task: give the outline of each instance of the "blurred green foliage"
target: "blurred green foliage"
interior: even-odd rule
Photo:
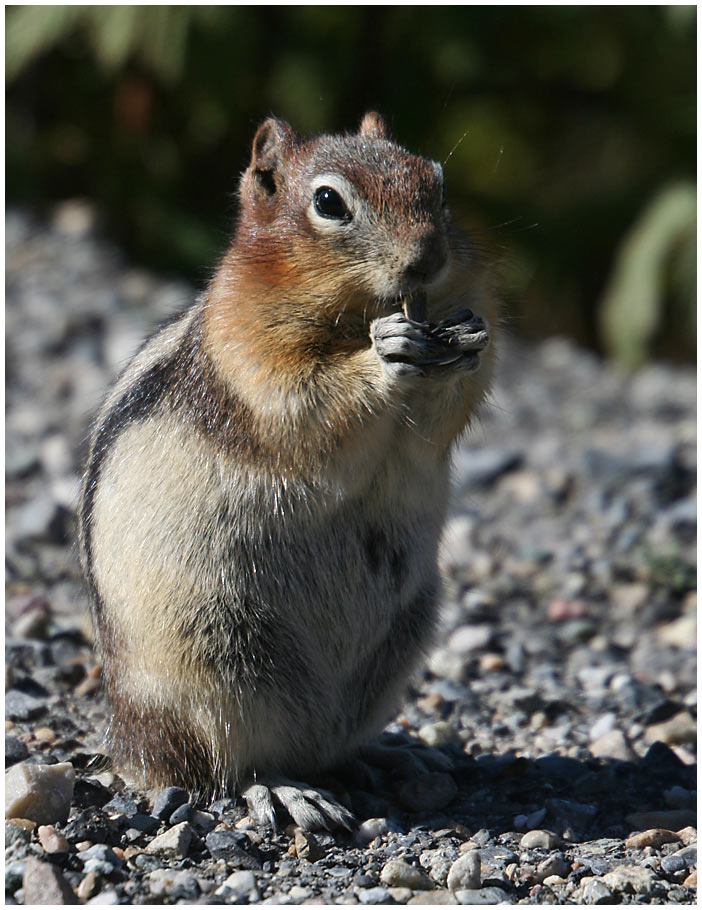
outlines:
[[[452,211],[498,259],[509,328],[534,336],[562,332],[635,364],[650,356],[694,357],[695,282],[696,68],[696,6],[21,6],[6,8],[6,200],[43,207],[68,196],[85,196],[97,204],[111,231],[139,262],[205,282],[221,253],[235,213],[234,194],[256,124],[270,112],[287,119],[302,133],[354,129],[365,109],[376,108],[386,116],[400,143],[444,162]]]

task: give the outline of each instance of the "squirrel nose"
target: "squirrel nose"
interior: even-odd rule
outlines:
[[[440,272],[446,261],[447,257],[446,245],[441,236],[435,232],[422,238],[417,245],[414,258],[410,261],[405,270],[407,278],[420,283],[428,283]]]

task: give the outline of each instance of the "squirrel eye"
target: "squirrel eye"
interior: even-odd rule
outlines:
[[[316,189],[314,195],[314,204],[316,212],[322,217],[330,219],[341,220],[347,221],[351,219],[351,214],[339,193],[331,187],[323,186]]]

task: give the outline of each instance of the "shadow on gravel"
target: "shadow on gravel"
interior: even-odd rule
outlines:
[[[676,802],[673,787],[695,792],[697,766],[684,764],[667,745],[656,741],[638,761],[593,758],[578,760],[554,754],[532,759],[509,754],[471,758],[447,746],[440,750],[455,763],[450,773],[459,791],[444,807],[415,812],[405,803],[402,819],[411,826],[438,830],[454,824],[462,824],[472,832],[486,828],[492,837],[533,828],[550,830],[572,844],[604,838],[623,838],[632,832],[650,828],[680,829],[688,825],[696,825],[695,805]],[[352,793],[352,800],[359,815],[382,814],[397,815],[397,800],[392,798],[385,802],[386,793],[374,795],[366,803],[366,794]],[[426,777],[428,788],[441,775],[431,774]],[[395,782],[388,789],[401,792],[402,784]]]

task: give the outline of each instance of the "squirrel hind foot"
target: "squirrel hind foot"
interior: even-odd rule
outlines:
[[[242,794],[254,820],[261,824],[278,829],[280,810],[288,814],[300,828],[306,831],[344,829],[351,831],[357,821],[352,813],[329,792],[320,788],[313,788],[306,784],[282,778],[276,778],[263,783],[258,782],[245,789]]]

